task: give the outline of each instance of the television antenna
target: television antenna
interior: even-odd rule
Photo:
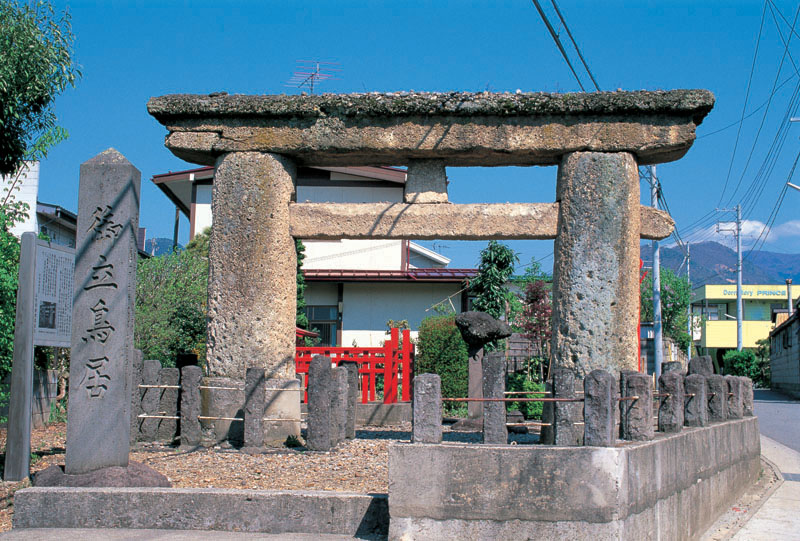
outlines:
[[[314,93],[314,89],[320,82],[328,80],[338,80],[337,73],[342,71],[338,62],[326,62],[314,60],[296,60],[297,66],[292,76],[284,86],[299,88],[308,87],[310,95]]]

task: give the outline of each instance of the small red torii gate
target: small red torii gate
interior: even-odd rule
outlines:
[[[401,401],[406,402],[411,400],[411,385],[413,377],[414,346],[411,342],[410,330],[402,330],[402,340],[400,340],[400,330],[392,327],[389,339],[381,347],[296,347],[296,373],[304,388],[303,402],[307,402],[308,376],[310,362],[313,356],[320,355],[330,357],[333,364],[337,365],[343,361],[353,361],[358,363],[358,372],[361,378],[362,403],[376,401],[376,384],[379,377],[383,380],[383,404],[393,404],[398,402],[398,386],[401,386]]]

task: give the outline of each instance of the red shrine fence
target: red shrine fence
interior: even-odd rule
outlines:
[[[398,388],[400,388],[400,401],[407,402],[411,400],[413,372],[414,347],[411,341],[409,330],[403,330],[401,341],[399,328],[391,328],[390,337],[381,347],[296,347],[296,373],[303,386],[303,402],[307,402],[308,376],[310,362],[313,356],[320,355],[330,357],[335,366],[344,361],[353,361],[358,363],[358,371],[361,381],[362,403],[375,402],[378,389],[382,383],[384,404],[393,404],[398,402]]]

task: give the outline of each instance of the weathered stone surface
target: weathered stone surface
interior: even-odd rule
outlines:
[[[208,419],[201,421],[204,445],[213,445],[227,442],[236,446],[243,445],[244,439],[244,422],[240,420],[232,421],[233,418],[243,419],[244,415],[243,407],[245,402],[244,378],[204,377],[203,386],[208,388],[201,389],[201,399],[203,416],[221,418],[212,420]]]
[[[559,216],[559,235],[555,242],[553,313],[553,366],[571,369],[580,378],[597,368],[613,372],[637,369],[637,319],[639,299],[638,271],[640,218],[639,210],[639,180],[636,159],[628,153],[606,154],[594,152],[578,152],[565,155],[559,168],[557,197],[560,201]]]
[[[613,375],[603,370],[596,369],[590,372],[583,381],[584,389],[584,446],[613,446],[617,437],[616,419],[617,403],[616,397],[617,381]]]
[[[332,369],[331,417],[331,443],[335,446],[345,440],[347,423],[347,416],[349,396],[348,383],[348,373],[346,368],[338,366]]]
[[[455,323],[468,347],[468,398],[483,398],[483,373],[482,360],[484,356],[483,347],[486,343],[508,337],[512,332],[510,327],[504,322],[498,320],[486,313],[474,311],[467,311],[456,315]],[[468,415],[469,419],[482,421],[484,405],[480,402],[468,402]]]
[[[619,404],[620,410],[620,433],[623,440],[644,441],[653,439],[654,435],[651,378],[646,374],[635,371],[623,371],[620,375],[620,398],[639,397],[631,400],[621,400]]]
[[[505,372],[506,364],[504,352],[494,351],[485,356],[483,360],[483,398],[505,399]],[[506,425],[506,402],[485,402],[483,410],[483,444],[506,444],[508,440],[508,431]]]
[[[699,374],[705,376],[709,376],[714,374],[713,362],[710,356],[705,355],[703,356],[698,356],[690,359],[688,369],[688,374]]]
[[[542,410],[542,421],[545,426],[541,427],[540,438],[540,443],[550,445],[554,443],[553,417],[554,407],[554,402],[544,402]],[[553,387],[552,384],[552,380],[545,382],[545,390],[548,394],[544,396],[552,396]]]
[[[553,407],[553,440],[555,445],[583,445],[583,428],[576,424],[582,421],[581,414],[582,408],[580,402],[554,402]],[[556,368],[553,372],[552,379],[553,397],[558,398],[573,399],[577,397],[575,390],[576,380],[575,375],[570,369]]]
[[[266,405],[263,424],[264,438],[264,444],[273,447],[282,447],[288,436],[300,437],[301,433],[300,425],[302,392],[300,380],[295,378],[288,379],[284,378],[274,378],[266,380]]]
[[[252,367],[248,367],[246,371],[245,380],[244,428],[244,446],[248,448],[259,448],[263,446],[264,442],[264,434],[262,426],[266,403],[266,389],[265,372],[263,368]]]
[[[309,449],[317,451],[326,451],[335,445],[332,432],[332,419],[331,408],[334,389],[331,358],[322,356],[314,356],[309,366],[308,407],[306,445]]]
[[[137,439],[139,430],[139,420],[138,415],[143,414],[142,406],[143,390],[138,386],[142,384],[143,378],[143,371],[144,359],[143,352],[139,349],[134,349],[134,361],[131,368],[131,423],[130,444],[133,445]]]
[[[263,151],[292,156],[305,164],[338,165],[406,164],[415,159],[445,159],[448,165],[545,165],[557,163],[565,151],[632,152],[644,164],[676,160],[686,152],[695,138],[695,129],[714,104],[713,94],[703,89],[649,92],[605,92],[578,94],[409,93],[326,95],[315,96],[171,95],[149,99],[147,110],[171,131],[166,144],[177,156],[192,162],[210,165],[219,154],[232,151]]]
[[[512,334],[511,328],[505,322],[498,320],[486,313],[473,311],[459,313],[454,320],[464,340],[468,345],[482,347],[489,342],[508,337]]]
[[[513,410],[506,413],[506,422],[511,425],[524,423],[525,421],[524,415],[518,410]],[[508,426],[508,432],[516,434],[527,434],[529,429],[525,426]]]
[[[131,460],[126,468],[117,466],[103,468],[82,474],[66,474],[60,465],[53,465],[37,473],[33,484],[38,487],[172,487],[167,477],[148,466]]]
[[[73,475],[113,466],[127,467],[130,442],[132,377],[131,366],[134,362],[133,330],[139,200],[141,173],[118,151],[110,149],[81,165],[78,210],[72,328],[69,399],[66,454],[66,471]]]
[[[198,366],[190,366],[181,367],[180,420],[180,443],[182,447],[196,447],[200,445],[202,438],[202,432],[199,418],[201,414],[200,387],[202,380],[202,369]]]
[[[754,407],[753,403],[754,399],[753,387],[753,383],[751,379],[747,377],[742,377],[742,392],[743,412],[743,416],[754,416]]]
[[[666,373],[673,372],[682,373],[684,369],[683,363],[677,361],[668,362],[662,363],[662,373]]]
[[[142,399],[141,402],[141,410],[143,415],[157,415],[160,396],[160,389],[154,388],[145,388],[141,390]],[[142,385],[159,385],[159,376],[161,368],[161,361],[152,359],[143,361],[142,380]],[[158,420],[151,418],[143,418],[139,420],[139,441],[151,442],[156,440],[158,425]]]
[[[345,238],[360,239],[392,239],[397,238],[475,240],[508,239],[555,239],[557,231],[559,203],[448,204],[417,206],[413,204],[383,203],[291,203],[290,208],[290,231],[295,238],[322,240]],[[641,225],[640,238],[645,239],[664,239],[674,230],[674,221],[666,212],[640,204]]]
[[[711,422],[718,422],[726,420],[728,416],[727,410],[728,398],[728,386],[723,375],[710,375],[706,377],[708,406],[708,420]]]
[[[178,416],[178,409],[179,393],[177,388],[165,388],[160,390],[158,414],[167,417],[174,417]],[[176,419],[158,419],[157,436],[157,440],[164,442],[171,443],[177,435],[178,424]],[[180,373],[177,368],[168,367],[160,369],[159,380],[159,384],[166,386],[178,386],[180,381]]]
[[[296,260],[294,242],[288,230],[288,206],[294,192],[295,165],[284,157],[254,152],[237,153],[221,156],[217,162],[212,206],[215,228],[210,242],[209,263],[208,348],[207,359],[208,375],[244,379],[246,366],[265,367],[267,378],[290,378],[294,376],[294,348]]]
[[[684,417],[684,422],[685,426],[694,427],[702,427],[708,425],[708,410],[707,387],[706,377],[700,374],[689,374],[684,379],[685,402]]]
[[[406,182],[404,186],[404,203],[448,203],[447,186],[447,180],[445,162],[441,160],[412,160],[408,165]]]
[[[442,420],[441,385],[440,376],[436,374],[421,374],[414,378],[413,387],[414,391],[412,401],[413,418],[412,423],[412,443],[442,443]]]
[[[397,444],[389,447],[389,497],[391,512],[390,539],[611,539],[629,541],[648,539],[686,540],[699,538],[758,477],[761,471],[758,422],[753,417],[661,436],[648,442],[631,442],[615,447],[482,446]]]
[[[658,415],[658,430],[662,432],[677,432],[681,431],[684,425],[685,397],[684,395],[683,376],[679,371],[663,372],[658,381],[659,391],[661,394]]]
[[[29,477],[30,473],[32,415],[34,364],[34,309],[36,293],[36,234],[32,232],[24,232],[20,244],[20,255],[18,275],[19,279],[16,300],[16,307],[10,392],[8,412],[3,480],[8,481],[20,481]]]
[[[741,377],[729,375],[725,377],[728,393],[727,397],[728,403],[727,407],[728,419],[741,419],[743,416],[743,407],[742,384]]]
[[[385,539],[390,524],[386,494],[364,494],[330,491],[273,491],[224,489],[160,488],[77,488],[36,487],[18,491],[15,495],[14,528],[46,527],[51,528],[132,528],[140,531],[139,539],[152,538],[147,530],[208,530],[234,532],[258,532],[272,534],[276,537],[291,538],[295,533],[320,536],[321,540],[331,537],[372,538]],[[168,537],[198,538],[197,532],[164,534]]]
[[[345,431],[345,439],[354,439],[356,432],[356,414],[357,404],[360,403],[360,398],[358,386],[359,381],[358,364],[352,361],[340,361],[339,366],[347,370],[348,399],[347,408],[347,415]]]

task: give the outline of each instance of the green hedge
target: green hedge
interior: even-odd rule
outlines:
[[[466,397],[468,389],[468,353],[466,344],[461,337],[460,333],[455,324],[455,315],[449,315],[428,317],[421,322],[418,333],[415,374],[432,373],[438,374],[441,378],[442,396],[450,398]],[[446,410],[451,411],[453,403],[446,403]]]
[[[523,373],[514,373],[508,375],[507,389],[509,392],[518,391],[544,391],[544,384],[535,382]],[[543,402],[511,402],[507,404],[507,411],[519,410],[526,419],[531,419],[540,420],[542,416]],[[519,397],[532,398],[540,398],[544,396],[540,394],[532,395],[518,395]]]

